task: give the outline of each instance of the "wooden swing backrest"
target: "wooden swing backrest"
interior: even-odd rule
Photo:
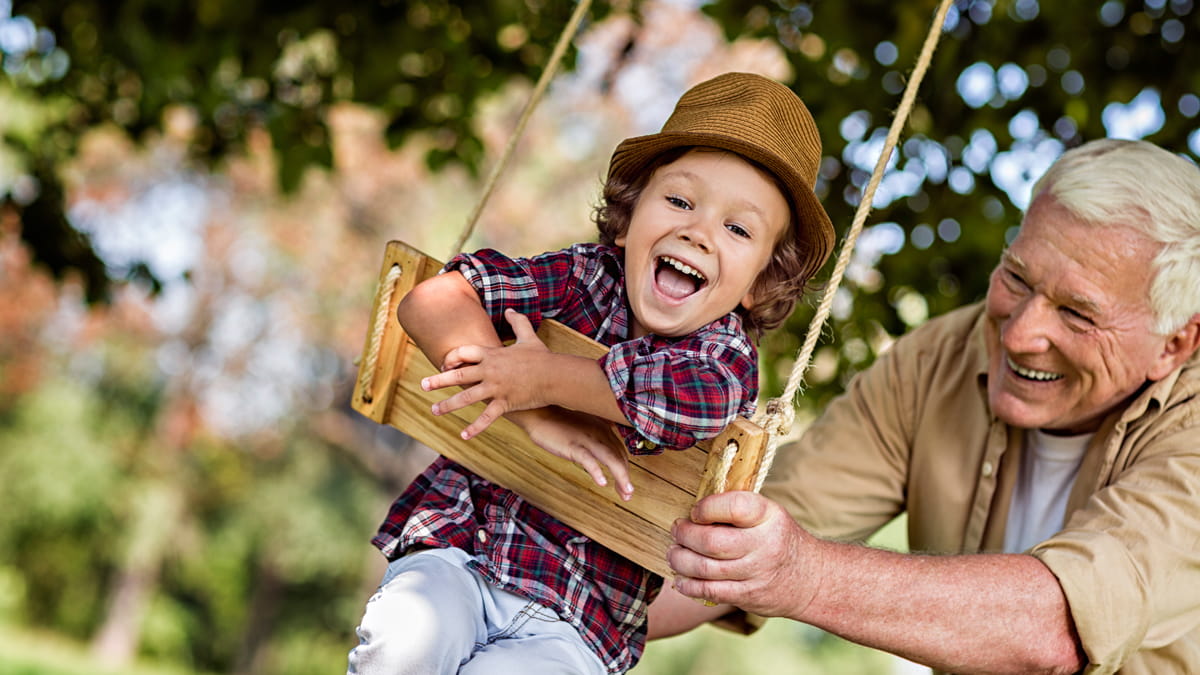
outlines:
[[[766,432],[753,423],[740,417],[716,438],[684,451],[666,451],[656,456],[630,456],[634,495],[629,502],[622,501],[611,487],[599,488],[581,468],[536,446],[514,425],[503,418],[471,441],[462,441],[458,433],[481,412],[483,403],[449,415],[435,416],[429,411],[433,403],[449,395],[445,392],[424,392],[419,381],[437,370],[409,339],[395,317],[396,304],[417,283],[436,274],[443,264],[397,240],[387,244],[380,276],[381,287],[391,278],[396,284],[394,292],[377,294],[371,317],[385,317],[380,335],[367,335],[351,407],[371,419],[394,427],[488,480],[515,491],[526,500],[598,542],[657,574],[671,576],[665,555],[672,542],[669,529],[675,520],[686,517],[696,500],[720,490],[753,490],[766,445]],[[608,348],[557,322],[548,320],[540,326],[538,334],[551,350],[599,359]],[[399,266],[399,280],[391,268]]]

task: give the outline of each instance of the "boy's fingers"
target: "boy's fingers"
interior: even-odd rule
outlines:
[[[461,437],[465,440],[469,440],[480,433],[487,429],[497,418],[503,414],[502,406],[495,402],[491,402],[485,409],[474,421],[463,430]]]
[[[482,360],[484,353],[484,348],[478,345],[461,345],[450,350],[443,358],[441,370],[445,372],[451,372],[456,369],[460,369],[464,364],[473,363],[477,363]]]
[[[423,390],[428,391],[453,386],[468,386],[480,381],[476,366],[468,366],[446,371],[432,375],[423,379],[421,385]]]
[[[577,457],[577,462],[590,476],[597,485],[603,487],[607,485],[607,479],[599,463],[596,462],[594,457],[585,452],[582,456]]]
[[[529,319],[524,315],[512,309],[505,310],[505,317],[513,330],[514,336],[518,342],[527,342],[533,340],[537,340],[536,334]]]
[[[449,397],[433,404],[431,411],[436,415],[441,415],[461,409],[490,398],[483,385],[468,387]]]
[[[630,478],[628,463],[621,458],[612,458],[605,463],[612,475],[618,490],[627,501],[632,494],[633,488]]]

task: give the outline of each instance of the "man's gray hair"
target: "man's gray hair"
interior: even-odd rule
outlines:
[[[1200,168],[1188,160],[1148,142],[1101,138],[1065,152],[1033,186],[1033,200],[1045,193],[1080,219],[1094,226],[1130,225],[1163,245],[1152,261],[1152,279],[1149,302],[1154,318],[1153,330],[1160,335],[1168,335],[1179,329],[1194,315],[1200,312]]]

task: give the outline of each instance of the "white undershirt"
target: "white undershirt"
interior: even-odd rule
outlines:
[[[1009,509],[1005,534],[1004,551],[1011,553],[1022,552],[1047,539],[1062,528],[1068,499],[1092,433],[1073,436],[1059,436],[1047,434],[1039,430],[1027,430],[1024,439],[1024,453]]]

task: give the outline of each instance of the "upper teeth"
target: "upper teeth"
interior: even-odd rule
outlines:
[[[702,282],[706,281],[706,277],[699,271],[683,262],[668,256],[662,256],[661,260],[675,269],[684,274],[695,277]]]
[[[1041,381],[1048,381],[1060,379],[1063,375],[1050,372],[1034,370],[1026,368],[1020,366],[1010,358],[1008,358],[1008,364],[1010,368],[1023,377],[1030,379]]]

